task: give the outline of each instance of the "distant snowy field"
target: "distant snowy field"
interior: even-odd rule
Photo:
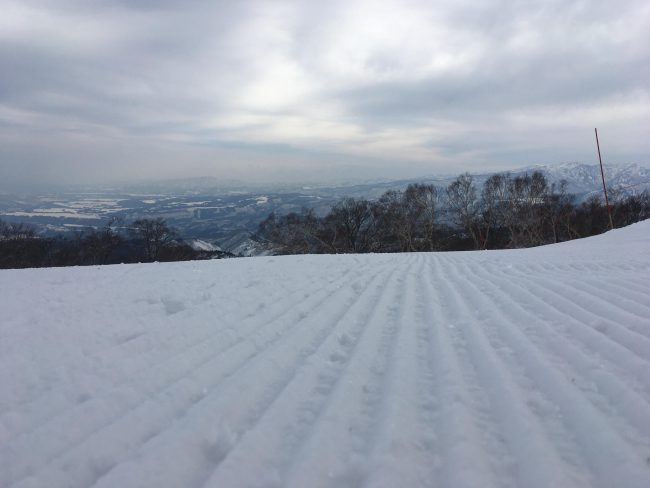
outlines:
[[[650,487],[650,220],[605,235],[537,249],[464,253],[268,257],[217,261],[54,269],[0,271],[0,487],[171,487],[527,487]]]

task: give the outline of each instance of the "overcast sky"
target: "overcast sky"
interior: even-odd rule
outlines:
[[[333,0],[303,1],[103,0],[0,0],[0,186],[62,181],[103,182],[201,176],[274,181],[415,176],[427,174],[498,170],[535,164],[570,161],[597,162],[592,129],[598,126],[605,161],[648,163],[650,151],[650,3],[646,0],[540,1],[460,0],[438,1]]]

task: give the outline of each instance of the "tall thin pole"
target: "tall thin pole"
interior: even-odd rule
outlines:
[[[610,230],[614,228],[613,223],[610,205],[609,204],[606,186],[605,180],[602,160],[601,155],[599,144],[597,128],[595,128],[595,133],[597,145],[598,155],[599,158],[601,175],[603,187],[606,206],[608,213],[610,226]]]

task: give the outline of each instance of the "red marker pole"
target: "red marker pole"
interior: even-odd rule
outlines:
[[[610,229],[614,229],[613,223],[610,205],[609,205],[607,192],[606,187],[603,167],[598,137],[597,128],[595,128],[595,133],[597,145],[598,155],[599,158],[601,175],[603,187],[606,206],[608,213],[609,221],[610,225]]]

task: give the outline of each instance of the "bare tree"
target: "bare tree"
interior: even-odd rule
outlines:
[[[434,238],[435,234],[437,203],[438,194],[436,188],[430,184],[410,184],[404,193],[402,201],[403,212],[402,213],[405,220],[405,226],[408,246],[408,250],[434,250],[435,246]]]
[[[635,222],[641,221],[650,218],[650,193],[648,190],[644,190],[644,192],[629,196],[623,200],[616,203],[616,225],[621,226],[625,226]]]
[[[21,223],[15,223],[7,222],[0,220],[0,239],[5,240],[11,240],[30,239],[36,237],[36,234],[33,228],[25,224]]]
[[[35,230],[30,226],[20,223],[5,222],[0,219],[0,268],[12,268],[35,267],[42,266],[47,263],[52,247],[52,240],[50,239],[37,236]]]
[[[371,247],[375,251],[392,252],[399,251],[403,252],[408,250],[410,239],[410,233],[408,228],[408,224],[405,219],[404,210],[402,203],[403,195],[401,191],[389,190],[383,194],[380,198],[372,207],[377,231]]]
[[[124,224],[122,219],[118,217],[112,217],[104,227],[98,230],[91,229],[83,236],[81,236],[81,248],[83,252],[90,264],[107,264],[111,255],[122,243],[123,239],[120,233],[120,229]]]
[[[449,210],[457,224],[464,228],[472,240],[476,249],[480,249],[480,232],[478,226],[478,219],[480,207],[472,177],[468,172],[461,175],[447,187],[447,194]]]
[[[511,247],[519,247],[543,244],[543,206],[548,194],[548,185],[544,176],[541,172],[537,171],[530,175],[526,174],[509,180],[508,185],[508,209],[506,221],[511,233]]]
[[[326,218],[327,223],[334,235],[332,242],[337,251],[348,252],[362,252],[367,250],[368,244],[366,239],[368,231],[373,219],[370,203],[365,199],[357,200],[350,198],[345,198],[334,206]]]
[[[315,216],[312,209],[303,209],[301,213],[292,212],[284,216],[278,216],[272,213],[263,221],[259,224],[257,236],[268,243],[278,251],[291,254],[336,252],[334,243],[337,239],[336,228],[327,225],[327,223]]]
[[[486,181],[482,190],[482,201],[483,205],[482,218],[485,229],[482,247],[487,248],[493,233],[498,231],[505,226],[506,220],[506,214],[508,206],[508,183],[511,177],[506,173],[500,174],[492,174]]]
[[[567,184],[566,180],[562,180],[557,184],[553,183],[550,187],[546,195],[543,210],[543,217],[550,234],[551,242],[556,243],[565,240],[572,239],[572,233],[571,226],[566,224],[570,222],[574,207],[573,202],[573,197],[567,193]]]
[[[167,225],[166,221],[162,218],[154,219],[138,219],[133,222],[129,230],[133,238],[142,243],[144,252],[145,259],[149,261],[156,261],[158,258],[162,249],[172,241],[177,235],[175,231]]]

